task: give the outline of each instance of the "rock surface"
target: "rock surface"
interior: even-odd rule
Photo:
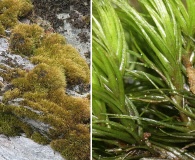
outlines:
[[[30,139],[25,137],[25,135],[23,135],[19,137],[14,137],[8,138],[3,135],[0,135],[0,160],[64,160],[59,153],[53,151],[51,147],[48,145],[43,146],[36,143]]]

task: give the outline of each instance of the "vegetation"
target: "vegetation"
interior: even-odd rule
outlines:
[[[4,34],[4,30],[14,26],[18,23],[18,19],[19,17],[23,17],[25,16],[32,10],[33,6],[29,0],[1,0],[0,7],[0,26],[1,30],[0,34]]]
[[[145,157],[154,157],[164,159],[195,159],[195,154],[194,143],[195,137],[194,130],[195,112],[194,107],[195,105],[194,60],[195,13],[194,9],[195,5],[195,0],[188,0],[184,3],[180,0],[142,0],[138,1],[137,9],[130,1],[112,0],[93,0],[93,57],[92,61],[93,65],[92,85],[93,123],[93,159],[139,159]]]
[[[90,117],[89,102],[89,98],[79,98],[70,96],[66,94],[66,84],[73,85],[84,83],[89,84],[89,68],[85,60],[83,59],[75,48],[69,44],[67,44],[65,38],[59,34],[45,32],[43,28],[35,24],[26,24],[18,23],[19,18],[27,15],[31,11],[33,7],[30,1],[26,0],[2,0],[0,3],[0,35],[5,36],[4,29],[11,29],[10,43],[10,49],[11,53],[18,54],[31,60],[35,66],[33,70],[27,70],[14,66],[12,68],[2,65],[0,67],[4,72],[0,72],[0,76],[11,86],[6,92],[2,93],[3,95],[2,103],[0,103],[0,133],[9,136],[15,136],[24,133],[28,137],[41,144],[48,144],[50,143],[53,149],[60,152],[67,160],[72,160],[89,159],[90,155],[90,146],[89,121]],[[36,122],[37,123],[46,124],[47,128],[41,131],[37,128],[33,127],[28,123],[28,119]],[[4,88],[3,84],[1,84],[1,88]]]

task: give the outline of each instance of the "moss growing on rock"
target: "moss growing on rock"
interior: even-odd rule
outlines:
[[[28,0],[1,0],[0,3],[0,21],[5,29],[12,27],[18,23],[18,19],[19,17],[23,17],[27,15],[32,9],[33,7],[32,3]]]
[[[8,101],[18,97],[20,94],[20,90],[17,88],[12,89],[14,90],[8,90],[8,91],[4,93],[3,100],[1,100],[5,103],[9,102]]]
[[[64,71],[59,68],[54,66],[50,66],[44,63],[37,65],[33,70],[28,73],[26,77],[28,81],[32,85],[33,89],[38,90],[43,87],[44,88],[48,88],[49,90],[53,90],[63,87],[61,88],[65,88],[66,87],[66,83],[65,76],[63,72]]]
[[[0,35],[5,33],[3,29],[13,27],[10,39],[10,48],[12,53],[24,56],[28,56],[31,61],[37,66],[33,69],[31,71],[17,68],[11,68],[0,65],[0,68],[4,70],[4,72],[0,72],[0,76],[11,86],[3,95],[3,100],[0,104],[0,132],[10,136],[18,135],[23,132],[30,138],[39,143],[44,144],[50,143],[54,149],[58,151],[67,159],[89,159],[89,148],[90,144],[89,127],[89,121],[90,115],[89,102],[89,98],[77,98],[69,96],[65,93],[67,84],[72,84],[89,83],[89,68],[85,60],[80,56],[78,52],[73,46],[66,44],[66,40],[62,35],[55,33],[45,33],[44,29],[35,24],[30,25],[26,24],[18,24],[18,17],[26,16],[32,8],[32,6],[29,0],[2,0],[0,3]],[[49,125],[49,128],[43,133],[29,124],[26,119]],[[17,106],[9,103],[16,98],[20,98],[22,101],[17,102]]]
[[[59,139],[51,142],[51,146],[56,150],[60,152],[65,157],[70,160],[85,160],[90,159],[90,146],[89,142],[90,136],[89,134],[82,135],[84,134],[75,133],[74,130],[69,136],[67,139]],[[70,146],[68,147],[63,147],[65,146]],[[83,150],[82,151],[82,152],[79,151]]]
[[[45,63],[49,65],[54,65],[58,67],[63,69],[66,75],[68,83],[72,84],[77,83],[89,83],[90,76],[89,69],[89,68],[85,60],[81,57],[76,49],[72,46],[68,44],[66,44],[66,41],[64,37],[56,33],[43,33],[43,29],[37,25],[33,24],[35,25],[20,24],[20,25],[15,26],[12,32],[11,38],[10,41],[10,49],[15,53],[28,56],[31,55],[31,60],[36,64],[41,63]]]
[[[31,136],[32,139],[36,142],[40,144],[44,144],[42,145],[47,144],[49,143],[49,140],[43,135],[42,135],[38,132],[34,132]]]
[[[31,25],[25,24],[18,24],[20,25],[16,25],[12,31],[12,34],[10,40],[10,49],[15,53],[24,55],[28,56],[33,54],[33,52],[40,44],[41,39],[44,33],[44,31],[42,28],[35,24]]]
[[[20,121],[19,119],[14,116],[14,115],[1,112],[0,113],[0,134],[5,134],[7,136],[15,136],[20,135],[21,131],[20,126],[19,128],[18,124]]]

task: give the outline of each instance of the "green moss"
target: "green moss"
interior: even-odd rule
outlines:
[[[27,79],[32,85],[35,89],[35,90],[39,88],[48,88],[49,90],[53,90],[63,87],[61,88],[65,88],[66,87],[66,83],[65,76],[63,72],[64,71],[59,68],[54,66],[50,66],[44,63],[37,65],[33,70],[28,73],[26,77]]]
[[[31,85],[28,80],[24,77],[20,77],[22,78],[13,79],[12,82],[12,84],[15,85],[13,86],[18,88],[23,92],[27,91],[31,89]]]
[[[0,35],[4,34],[4,29],[13,28],[10,39],[10,50],[15,54],[19,54],[23,56],[28,56],[29,58],[36,66],[32,71],[15,68],[10,68],[0,65],[0,68],[4,70],[4,72],[0,72],[0,76],[8,83],[11,83],[12,88],[3,94],[3,102],[0,106],[0,132],[10,136],[18,135],[24,132],[28,137],[41,144],[46,144],[52,141],[51,144],[54,149],[58,151],[67,159],[89,159],[89,148],[90,144],[89,129],[89,120],[90,116],[89,103],[89,98],[77,98],[66,95],[66,83],[70,84],[89,83],[90,76],[89,67],[85,61],[74,47],[66,43],[65,39],[62,35],[55,33],[45,33],[44,29],[35,24],[31,25],[25,24],[18,24],[18,18],[27,15],[32,8],[32,3],[28,0],[2,0],[0,3]],[[37,131],[27,123],[23,122],[22,119],[27,119],[25,118],[34,120],[38,122],[42,122],[51,126],[48,132],[43,134]],[[16,98],[22,98],[25,99],[16,106],[7,104],[7,102]]]
[[[0,7],[0,21],[4,27],[5,28],[7,28],[12,27],[18,23],[18,18],[21,17],[25,16],[31,11],[33,7],[30,1],[26,0],[1,0]]]
[[[46,99],[48,94],[46,92],[42,91],[43,92],[39,91],[40,92],[34,91],[36,92],[24,92],[23,97],[24,98],[31,101],[36,101],[34,102],[39,101],[43,99]]]
[[[20,25],[16,25],[12,31],[12,33],[10,39],[10,49],[15,53],[28,56],[33,54],[34,51],[40,44],[41,39],[43,35],[44,31],[42,28],[35,24],[31,25],[25,24],[18,24]]]
[[[35,51],[35,55],[32,59],[32,61],[36,64],[41,62],[49,64],[55,65],[64,69],[66,74],[66,76],[68,83],[73,84],[85,82],[83,83],[89,83],[90,77],[89,79],[90,75],[89,68],[85,60],[81,57],[76,49],[70,45],[62,45],[57,43],[57,44],[46,46],[43,45],[43,46],[39,48]]]
[[[1,23],[0,24],[0,36],[3,35],[4,37],[5,33],[5,29]]]
[[[7,90],[9,91],[5,92],[3,96],[3,100],[1,100],[5,103],[9,102],[8,101],[18,97],[20,94],[20,90],[17,88],[16,88],[12,90]]]
[[[52,141],[51,144],[52,148],[53,148],[61,153],[65,157],[69,160],[85,160],[90,159],[90,143],[89,138],[90,140],[90,135],[88,134],[82,135],[84,134],[76,134],[73,130],[72,134],[71,132],[67,138],[68,139],[60,139]]]
[[[19,8],[18,14],[18,17],[23,17],[29,14],[29,13],[33,8],[33,6],[31,0],[19,0],[18,2],[20,3],[17,5],[21,6]]]
[[[11,82],[11,80],[15,78],[24,76],[26,72],[25,71],[18,68],[14,68],[13,70],[13,68],[9,68],[5,66],[0,66],[0,68],[4,70],[4,72],[0,72],[0,76],[4,78],[5,81],[10,82]]]
[[[43,144],[44,145],[49,143],[48,137],[47,139],[44,135],[42,135],[38,132],[34,132],[31,136],[32,139],[36,142],[40,144]]]
[[[13,29],[10,41],[10,49],[15,53],[28,56],[31,55],[31,60],[36,64],[41,63],[45,63],[49,65],[56,66],[63,69],[66,75],[68,83],[72,84],[85,82],[83,83],[89,83],[90,77],[89,79],[90,75],[89,68],[86,62],[80,55],[76,49],[70,45],[66,44],[66,41],[64,37],[56,33],[49,33],[45,34],[43,33],[43,29],[38,26],[39,25],[33,25],[21,24],[19,25],[18,25]]]
[[[56,33],[47,33],[49,34],[45,34],[45,36],[43,40],[42,41],[42,45],[49,48],[51,47],[51,45],[59,44],[64,45],[66,44],[66,40],[65,40],[64,36],[61,35]]]
[[[0,134],[5,134],[7,136],[15,136],[20,135],[21,131],[20,127],[18,126],[19,120],[18,118],[17,118],[11,114],[7,114],[7,113],[0,112]]]

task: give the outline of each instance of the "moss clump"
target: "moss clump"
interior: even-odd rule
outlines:
[[[40,44],[41,38],[43,37],[44,31],[42,28],[35,24],[31,25],[25,24],[18,24],[20,25],[16,25],[12,31],[12,33],[10,39],[10,49],[15,53],[24,55],[28,56],[33,54],[33,52]]]
[[[20,90],[17,88],[12,89],[14,90],[8,90],[8,91],[4,93],[3,98],[2,102],[3,101],[5,103],[9,102],[8,101],[18,97],[20,94]]]
[[[46,46],[43,45],[46,43],[43,43],[42,47],[41,47],[36,50],[35,51],[35,56],[30,59],[35,63],[46,63],[51,65],[52,64],[62,68],[65,70],[66,76],[68,83],[73,84],[78,84],[83,82],[85,83],[89,83],[90,75],[89,68],[85,60],[80,56],[78,52],[75,48],[68,44],[64,45],[59,44],[59,43],[53,45],[49,44],[51,45],[46,44]]]
[[[37,65],[33,70],[28,73],[26,77],[28,81],[28,82],[32,84],[33,89],[38,90],[43,87],[49,89],[49,90],[53,90],[63,87],[61,88],[65,88],[66,87],[66,83],[65,76],[63,72],[60,68],[53,66],[52,67],[46,64],[42,63],[42,64]]]
[[[4,72],[0,72],[0,76],[11,86],[8,91],[3,94],[3,101],[0,105],[0,132],[10,136],[18,135],[23,132],[30,138],[39,143],[44,144],[50,143],[54,149],[58,151],[67,159],[89,159],[89,145],[90,147],[89,124],[90,113],[89,106],[89,98],[77,98],[66,95],[66,83],[70,84],[89,83],[89,68],[86,62],[79,54],[77,50],[66,42],[65,38],[61,35],[56,33],[45,33],[44,29],[35,24],[30,25],[26,24],[18,24],[18,17],[25,16],[30,10],[32,6],[29,0],[2,0],[0,3],[0,34],[4,34],[4,29],[13,27],[10,39],[10,49],[12,53],[19,54],[23,56],[28,56],[33,63],[37,66],[30,71],[17,68],[10,68],[0,65],[0,68],[4,70]],[[38,129],[33,127],[24,120],[29,119],[50,125],[44,133]],[[6,103],[16,98],[21,98],[22,100],[16,106]]]
[[[64,37],[56,33],[44,33],[43,29],[37,25],[33,25],[21,24],[16,26],[15,26],[12,32],[11,38],[10,41],[10,49],[15,53],[28,56],[31,55],[31,60],[36,64],[41,63],[45,63],[49,65],[56,66],[63,69],[66,75],[67,81],[71,84],[80,83],[84,82],[85,83],[89,83],[90,75],[89,68],[85,60],[81,57],[76,49],[70,45],[66,44],[66,41]]]
[[[0,76],[4,78],[5,81],[10,82],[12,79],[20,77],[25,75],[26,72],[24,70],[17,68],[9,68],[5,66],[1,66],[0,64],[0,68],[4,70],[3,72],[0,72]]]
[[[47,33],[42,41],[42,45],[46,47],[49,47],[50,48],[52,43],[52,45],[55,45],[57,44],[64,45],[66,44],[66,41],[64,37],[64,36],[61,35],[56,33]]]
[[[42,135],[38,132],[34,132],[31,136],[32,139],[36,142],[40,144],[44,144],[42,145],[47,144],[49,143],[49,140],[43,135]]]
[[[25,16],[31,11],[33,7],[32,3],[28,0],[1,0],[0,3],[0,21],[4,28],[6,29],[12,27],[18,23],[18,18],[21,17]]]
[[[28,72],[22,77],[17,78],[13,79],[12,84],[15,85],[13,86],[18,88],[23,92],[27,91],[29,92],[36,93],[38,98],[38,96],[39,92],[41,97],[43,95],[47,92],[51,90],[55,90],[59,88],[64,88],[65,91],[66,83],[65,76],[63,71],[59,68],[54,66],[52,67],[46,64],[42,63],[42,64],[37,65],[34,69]],[[35,93],[34,96],[36,96]]]
[[[15,136],[20,135],[21,131],[20,127],[18,125],[20,121],[20,120],[13,115],[9,113],[10,114],[0,112],[0,134],[5,134],[7,136]]]
[[[51,144],[52,148],[53,148],[61,153],[65,157],[69,160],[85,160],[90,159],[90,146],[89,142],[90,136],[89,134],[78,134],[74,132],[73,132],[66,138],[68,139],[59,139],[51,142]],[[82,151],[82,152],[79,151],[83,150]]]

